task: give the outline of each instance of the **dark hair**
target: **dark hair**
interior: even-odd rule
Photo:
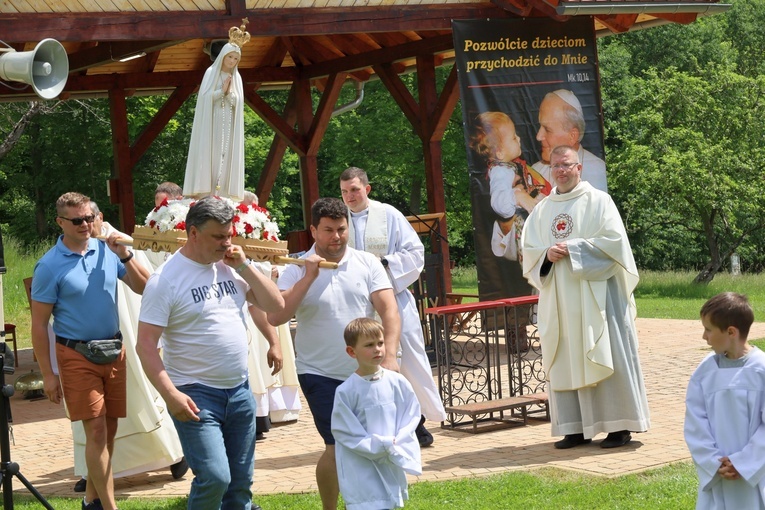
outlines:
[[[700,317],[705,317],[716,327],[722,331],[732,326],[738,329],[741,339],[746,340],[751,326],[754,321],[754,315],[753,310],[746,295],[730,292],[724,292],[709,299],[702,307],[700,311]]]
[[[169,181],[165,181],[158,185],[154,193],[155,197],[158,193],[165,193],[170,200],[175,199],[180,199],[183,195],[183,191],[181,187],[177,184]]]
[[[341,173],[339,180],[342,181],[347,181],[351,180],[355,178],[359,178],[360,182],[365,186],[369,184],[367,173],[363,169],[356,167],[349,167]]]
[[[216,197],[208,196],[193,203],[190,207],[185,220],[187,233],[190,233],[191,226],[195,226],[199,230],[208,220],[213,220],[222,225],[224,225],[231,222],[235,214],[235,209],[226,202]]]
[[[384,333],[383,325],[372,319],[363,317],[352,320],[347,326],[344,331],[344,339],[347,346],[351,347],[355,347],[360,339],[376,339],[382,337]]]
[[[348,212],[347,206],[339,198],[318,198],[311,208],[311,226],[318,227],[321,218],[328,218],[335,220],[343,218],[347,218]]]
[[[85,205],[89,206],[91,201],[90,198],[80,193],[74,192],[68,192],[58,198],[56,204],[57,215],[61,216],[65,211],[65,207],[79,207]]]

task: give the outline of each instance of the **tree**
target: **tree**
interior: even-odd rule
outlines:
[[[654,240],[645,246],[635,242],[637,259],[644,264],[660,253],[642,251],[655,249],[667,235],[681,234],[680,239],[692,243],[681,245],[691,259],[684,261],[701,270],[694,281],[705,283],[710,281],[733,252],[743,246],[760,245],[765,219],[761,213],[765,204],[765,184],[761,177],[761,164],[765,149],[762,138],[765,126],[765,77],[749,78],[736,72],[733,65],[711,65],[695,75],[672,68],[662,71],[650,70],[641,78],[635,78],[630,88],[637,92],[625,100],[623,117],[616,121],[622,144],[610,154],[609,165],[615,199],[622,209],[630,231]]]

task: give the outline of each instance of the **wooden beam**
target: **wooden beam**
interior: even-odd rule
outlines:
[[[263,168],[257,188],[260,204],[266,204],[269,198],[287,146],[285,138],[275,133],[270,150]],[[296,106],[296,87],[293,83],[285,107],[283,116],[287,125],[291,126],[295,125],[297,115]]]
[[[345,74],[338,74],[330,77],[321,98],[309,130],[307,134],[308,147],[306,152],[312,156],[317,154],[322,140],[336,103],[339,96],[345,80]]]
[[[301,71],[301,76],[313,78],[341,72],[349,72],[378,64],[389,63],[415,57],[421,54],[431,54],[453,50],[453,39],[451,34],[443,35],[403,44],[395,47],[384,48],[307,66]]]
[[[397,73],[392,69],[390,64],[381,64],[374,66],[376,73],[413,127],[422,140],[423,134],[420,128],[420,120],[418,112],[418,105],[409,91],[403,83]]]
[[[531,13],[534,7],[525,0],[492,0],[492,3],[511,13],[521,17],[528,17]]]
[[[237,17],[246,17],[246,0],[226,0],[227,11],[229,15]]]
[[[80,50],[68,55],[70,73],[76,72],[93,67],[111,63],[125,57],[142,52],[149,53],[182,43],[184,41],[178,40],[169,41],[163,40],[164,41],[114,42],[106,43]]]
[[[0,16],[0,33],[5,41],[11,43],[28,41],[32,33],[35,41],[50,37],[62,41],[93,41],[149,40],[201,38],[223,38],[227,36],[229,28],[240,24],[241,13],[235,16],[222,11],[189,11],[148,12],[48,13],[5,13]],[[342,33],[392,32],[426,30],[450,30],[452,19],[498,18],[509,17],[509,13],[497,6],[484,2],[466,4],[428,5],[426,9],[419,5],[329,8],[286,8],[248,9],[243,13],[251,21],[246,30],[253,36],[293,36]]]
[[[628,31],[634,24],[638,16],[637,14],[622,14],[620,15],[596,15],[595,18],[601,22],[608,29],[615,33],[622,33]]]
[[[430,141],[442,140],[452,114],[459,99],[458,77],[457,76],[456,65],[454,65],[440,94],[438,102],[432,115],[432,125],[430,137]]]
[[[132,171],[126,101],[124,91],[119,89],[109,90],[110,118],[112,131],[113,163],[112,177],[117,180],[117,196],[110,196],[111,203],[119,204],[120,230],[129,234],[134,231],[135,223],[135,209],[132,176]]]
[[[301,191],[303,203],[304,225],[306,229],[310,223],[310,213],[312,204],[319,198],[318,169],[317,158],[315,154],[308,154],[307,150],[299,154],[301,181]],[[307,139],[313,120],[313,106],[309,80],[296,80],[295,84],[296,114],[298,135],[303,139]]]
[[[140,159],[169,121],[188,98],[197,89],[197,84],[188,84],[175,90],[160,109],[137,137],[131,148],[131,168],[135,167]]]
[[[656,13],[658,14],[652,14],[653,17],[664,19],[671,22],[682,24],[688,24],[693,22],[697,19],[698,15],[697,13],[688,13],[666,14]]]
[[[276,132],[285,139],[289,146],[299,154],[305,154],[307,150],[306,142],[294,129],[283,120],[275,110],[253,90],[244,89],[245,99],[247,104]]]

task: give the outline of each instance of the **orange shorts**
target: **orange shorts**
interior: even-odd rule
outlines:
[[[127,404],[126,391],[126,359],[124,346],[118,359],[109,364],[101,365],[95,364],[87,360],[84,356],[73,349],[57,343],[56,352],[60,382],[69,416],[71,421],[85,420],[103,416],[114,418],[125,417]]]

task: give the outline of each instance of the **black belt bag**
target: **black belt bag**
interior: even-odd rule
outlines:
[[[62,337],[56,336],[56,341],[61,344],[71,348],[82,355],[90,362],[101,365],[111,363],[117,359],[120,355],[122,350],[122,336],[120,332],[112,339],[82,341],[67,339]]]

